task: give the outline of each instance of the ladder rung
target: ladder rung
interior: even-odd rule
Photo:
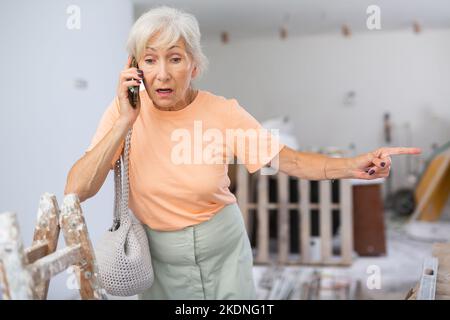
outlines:
[[[30,267],[32,274],[33,280],[37,283],[48,280],[52,277],[68,268],[70,266],[75,264],[81,260],[81,244],[76,245],[72,246],[61,249],[34,262]]]
[[[27,258],[28,263],[33,263],[37,260],[47,255],[48,251],[48,243],[47,241],[43,241],[26,249],[25,250],[25,254]]]

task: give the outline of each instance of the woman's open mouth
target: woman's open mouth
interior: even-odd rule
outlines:
[[[173,93],[173,90],[169,88],[159,88],[161,89],[156,89],[156,92],[158,96],[159,97],[163,98],[168,97]]]

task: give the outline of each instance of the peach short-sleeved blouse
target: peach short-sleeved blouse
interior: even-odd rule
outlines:
[[[269,163],[284,146],[272,132],[263,129],[257,120],[241,107],[235,99],[228,99],[200,90],[192,103],[179,111],[163,111],[155,108],[145,89],[140,91],[141,109],[139,116],[134,124],[130,147],[129,166],[130,191],[129,206],[139,220],[154,230],[167,231],[177,230],[208,220],[226,205],[236,202],[236,198],[229,190],[230,181],[227,174],[228,164],[235,156],[252,173]],[[86,152],[90,151],[109,131],[119,116],[119,102],[116,96],[103,115],[89,147]],[[111,164],[111,170],[123,149],[123,142]]]

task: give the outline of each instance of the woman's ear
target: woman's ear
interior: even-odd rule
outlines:
[[[192,71],[191,76],[192,79],[195,79],[198,74],[198,70],[197,65],[195,65]]]

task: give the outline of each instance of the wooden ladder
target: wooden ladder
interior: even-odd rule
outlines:
[[[4,300],[15,299],[26,300],[31,299],[42,300],[47,298],[49,282],[52,277],[72,266],[78,283],[81,299],[105,299],[106,295],[101,287],[93,249],[77,195],[71,194],[65,196],[61,212],[59,209],[55,195],[46,193],[40,199],[37,220],[31,247],[24,249],[20,234],[17,216],[14,212],[8,212],[0,213],[0,283]],[[67,246],[56,251],[60,230],[61,228]]]

